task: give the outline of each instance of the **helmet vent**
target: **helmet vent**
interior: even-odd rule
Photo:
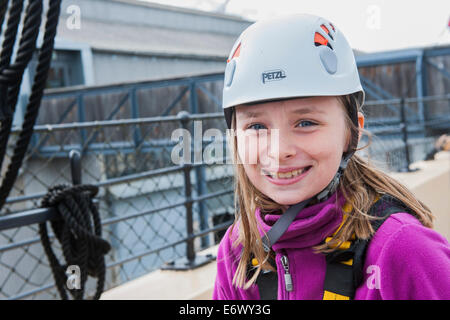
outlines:
[[[322,45],[327,46],[331,49],[333,50],[333,48],[330,43],[330,42],[325,36],[318,32],[315,32],[314,39],[314,43],[316,47]],[[321,27],[321,28],[332,41],[334,41],[334,38],[332,34],[334,32],[330,32],[328,28],[323,24],[319,26]],[[331,26],[333,31],[334,31],[334,27],[330,25]]]
[[[337,71],[337,57],[332,44],[334,45],[335,28],[329,22],[323,22],[320,26],[316,31],[314,37],[314,43],[318,50],[319,56],[323,66],[329,74],[335,74]]]
[[[331,34],[327,27],[326,27],[323,23],[320,27],[325,31],[332,40],[334,40],[332,33]]]
[[[325,46],[327,46],[331,49],[333,49],[331,45],[328,40],[319,33],[316,32],[315,35],[314,39],[314,43],[316,47],[324,45]]]

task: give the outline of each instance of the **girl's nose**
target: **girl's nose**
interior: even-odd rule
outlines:
[[[291,138],[287,132],[282,132],[282,130],[279,130],[277,135],[273,136],[276,139],[271,139],[270,143],[269,152],[269,157],[270,157],[281,162],[284,160],[291,158],[295,156],[297,152],[297,147],[296,149],[295,141]]]

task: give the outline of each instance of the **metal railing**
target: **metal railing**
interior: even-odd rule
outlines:
[[[175,144],[169,136],[156,143],[143,143],[133,147],[139,161],[127,162],[126,158],[130,153],[128,149],[116,147],[124,145],[123,141],[115,141],[114,136],[103,132],[120,126],[130,141],[137,125],[145,133],[143,139],[152,132],[149,127],[162,127],[166,124],[177,122],[186,128],[188,123],[195,120],[212,121],[224,117],[220,114],[192,115],[188,118],[164,117],[130,120],[112,120],[108,122],[77,123],[48,126],[36,126],[36,134],[40,135],[39,143],[29,149],[21,178],[28,177],[25,181],[18,179],[15,188],[16,194],[9,197],[4,209],[8,214],[0,219],[1,240],[0,249],[0,285],[2,298],[14,299],[36,297],[41,298],[56,297],[50,272],[36,232],[36,223],[55,218],[53,210],[43,209],[23,210],[24,206],[39,207],[39,202],[48,187],[57,183],[68,183],[71,179],[68,158],[59,158],[60,153],[68,154],[69,149],[84,150],[82,164],[83,182],[97,185],[102,189],[97,198],[105,237],[112,244],[113,250],[106,258],[108,271],[106,288],[112,287],[155,269],[167,262],[169,267],[191,267],[208,261],[214,257],[198,257],[195,252],[212,244],[214,235],[231,225],[232,205],[231,169],[224,158],[223,164],[189,163],[167,166],[170,162],[170,150]],[[61,134],[67,139],[78,137],[81,129],[87,132],[85,143],[54,146],[52,141],[65,142],[52,137]],[[46,270],[39,280],[33,278],[33,270],[21,271],[22,259],[32,260],[36,270],[43,266]],[[133,167],[131,172],[125,172],[108,167],[112,157]],[[229,216],[227,221],[213,225],[211,219],[215,215]],[[40,188],[45,190],[33,194],[19,195],[18,190],[34,190]],[[169,263],[184,257],[187,261],[173,266]],[[99,142],[110,147],[105,154],[105,148],[96,148]],[[22,280],[15,279],[15,286],[7,283],[17,276]],[[10,254],[15,251],[19,257],[11,259]],[[53,156],[49,156],[48,148],[55,150]],[[40,251],[34,255],[30,251]],[[42,181],[45,177],[50,182]]]
[[[431,96],[419,98],[399,98],[366,102],[363,108],[366,118],[365,128],[374,135],[371,147],[367,149],[367,154],[380,166],[389,171],[411,172],[410,164],[416,161],[425,160],[426,156],[435,149],[435,141],[439,135],[450,132],[450,94],[445,95]],[[419,114],[419,103],[426,111],[427,118],[423,119]],[[367,142],[366,136],[363,140],[362,145]]]

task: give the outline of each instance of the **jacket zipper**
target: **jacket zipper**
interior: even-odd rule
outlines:
[[[281,263],[283,267],[284,271],[284,281],[285,285],[286,295],[287,301],[289,298],[289,292],[293,291],[293,286],[292,279],[291,275],[289,271],[289,261],[286,253],[281,256]]]

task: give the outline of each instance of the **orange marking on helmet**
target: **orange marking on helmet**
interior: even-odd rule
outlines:
[[[326,46],[328,42],[328,40],[324,38],[321,34],[316,32],[314,38],[314,42],[317,43],[321,44]]]
[[[322,24],[321,27],[328,35],[329,31],[326,27],[326,26]]]
[[[229,62],[236,57],[239,57],[240,56],[240,52],[241,44],[240,42],[233,54],[230,60],[229,58],[227,61],[227,63]]]

